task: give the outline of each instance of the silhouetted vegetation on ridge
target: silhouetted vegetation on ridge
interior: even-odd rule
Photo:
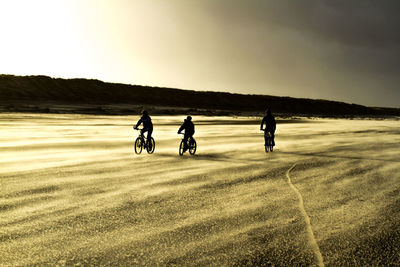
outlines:
[[[97,80],[83,79],[69,79],[53,78],[45,76],[26,76],[0,75],[0,103],[3,111],[35,111],[25,107],[36,107],[37,111],[44,111],[39,107],[47,102],[53,105],[85,105],[98,106],[99,108],[93,109],[91,113],[108,113],[100,107],[104,105],[131,105],[180,108],[195,110],[222,110],[236,112],[261,112],[268,106],[272,108],[275,113],[336,116],[345,115],[358,115],[362,116],[375,115],[400,115],[400,109],[388,108],[374,108],[365,106],[334,101],[272,96],[266,95],[249,95],[220,92],[197,91],[135,85],[108,83]],[[126,109],[122,111],[115,110],[109,113],[124,114],[137,111]],[[74,111],[79,114],[79,109]],[[25,108],[21,108],[21,102]]]

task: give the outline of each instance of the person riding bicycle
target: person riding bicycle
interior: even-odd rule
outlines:
[[[136,130],[138,129],[139,125],[143,123],[143,127],[141,130],[141,135],[143,135],[146,131],[147,133],[147,141],[146,141],[149,146],[151,146],[151,137],[153,130],[153,126],[151,118],[146,110],[141,111],[142,115],[141,117],[134,128]]]
[[[183,141],[184,141],[184,152],[188,149],[187,142],[189,138],[192,138],[195,132],[195,127],[192,121],[192,117],[191,116],[187,116],[183,123],[180,127],[178,131],[178,134],[180,134],[182,130],[185,130]]]
[[[276,129],[276,121],[274,117],[271,113],[270,109],[267,109],[265,113],[266,114],[262,120],[260,127],[260,130],[264,130],[265,132],[264,139],[265,137],[265,146],[267,146],[267,132],[271,133],[272,145],[275,146],[274,138],[274,134]],[[265,129],[263,129],[264,124],[265,122],[266,126]]]

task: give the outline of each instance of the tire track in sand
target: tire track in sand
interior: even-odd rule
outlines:
[[[314,234],[311,226],[311,222],[309,217],[304,207],[304,204],[302,196],[299,190],[294,186],[292,182],[289,174],[291,170],[295,168],[296,164],[294,164],[291,168],[287,170],[286,175],[288,182],[289,185],[293,190],[296,194],[299,200],[299,208],[305,220],[307,227],[307,231],[311,247],[317,260],[317,265],[320,266],[325,266],[323,260],[323,258],[318,245],[314,236]]]

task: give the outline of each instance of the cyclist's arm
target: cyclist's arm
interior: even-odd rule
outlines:
[[[142,119],[139,119],[139,120],[134,128],[138,128],[141,123],[142,123]]]
[[[178,131],[178,133],[179,135],[184,128],[185,124],[186,123],[183,123],[180,127]]]
[[[262,121],[260,125],[260,130],[263,130],[263,126],[265,121],[265,116],[262,120]]]

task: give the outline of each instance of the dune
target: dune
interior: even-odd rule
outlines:
[[[285,96],[256,95],[221,92],[192,90],[112,83],[89,79],[70,79],[54,78],[42,75],[36,76],[19,76],[0,74],[0,112],[49,113],[112,115],[127,115],[138,114],[144,107],[153,114],[166,115],[187,114],[215,116],[228,115],[254,116],[262,113],[268,106],[275,112],[287,117],[294,115],[328,117],[373,117],[377,118],[400,117],[400,108],[374,107],[369,107],[353,103],[347,103],[336,101],[319,99],[297,98]]]

